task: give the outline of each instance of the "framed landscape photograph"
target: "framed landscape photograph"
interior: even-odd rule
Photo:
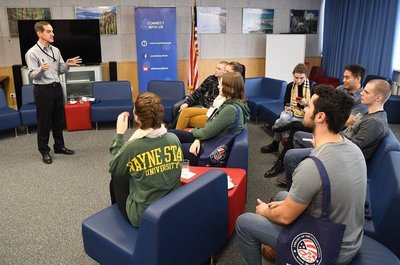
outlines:
[[[117,34],[117,20],[116,18],[117,10],[116,6],[105,6],[91,7],[75,6],[75,15],[76,19],[99,19],[100,29],[100,34]]]
[[[7,8],[8,23],[9,25],[10,37],[17,37],[19,36],[18,31],[18,25],[17,21],[20,20],[50,20],[51,18],[51,13],[50,8]],[[32,27],[32,31],[34,30]]]
[[[273,9],[265,9],[247,8],[243,8],[243,19],[242,34],[260,34],[273,33],[273,29],[274,11]]]
[[[197,7],[197,29],[198,33],[226,33],[226,19],[227,13],[226,8],[218,7]]]
[[[291,10],[290,17],[290,33],[309,34],[316,34],[317,32],[318,19],[319,15],[319,10]]]

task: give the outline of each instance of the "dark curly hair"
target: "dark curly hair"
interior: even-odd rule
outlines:
[[[164,113],[164,109],[161,98],[157,95],[151,92],[144,92],[139,95],[135,102],[134,114],[136,115],[140,122],[140,128],[143,129],[153,128],[154,129],[160,128],[163,120]]]
[[[327,122],[328,130],[334,133],[338,133],[343,129],[348,118],[351,112],[351,110],[354,104],[354,99],[347,94],[343,91],[338,90],[334,89],[330,86],[324,85],[319,85],[315,87],[314,94],[318,95],[317,99],[313,101],[314,109],[313,116],[320,112],[324,112],[327,118]]]

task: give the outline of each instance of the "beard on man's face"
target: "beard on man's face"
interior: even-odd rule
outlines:
[[[306,116],[304,117],[302,122],[303,126],[304,126],[310,129],[314,130],[315,128],[315,123],[314,118],[315,120],[315,115],[312,115],[312,116],[306,119]]]

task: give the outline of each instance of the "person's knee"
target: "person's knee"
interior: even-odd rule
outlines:
[[[288,195],[288,192],[286,191],[281,191],[277,193],[276,196],[276,201],[281,201],[285,200]]]
[[[244,213],[238,217],[236,221],[236,231],[240,234],[242,234],[245,229],[249,226],[249,224],[253,223],[253,217],[254,213]]]
[[[295,155],[296,149],[291,149],[287,151],[284,157],[284,164],[286,169],[286,166],[290,166],[293,165],[294,161],[296,160],[295,157],[296,157]]]

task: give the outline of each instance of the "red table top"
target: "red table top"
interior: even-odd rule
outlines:
[[[194,180],[206,172],[210,170],[212,170],[216,169],[221,170],[227,173],[227,175],[231,177],[233,185],[235,183],[235,187],[229,190],[228,191],[228,196],[232,195],[235,191],[237,189],[237,185],[246,177],[246,172],[244,169],[238,168],[230,168],[210,167],[190,166],[190,172],[196,173],[196,175],[195,175],[189,179],[181,178],[180,180],[181,184],[186,184]]]
[[[70,104],[67,100],[67,104],[64,106],[68,108],[73,108],[88,107],[90,108],[90,102],[84,102],[80,103],[80,102],[78,99],[77,103],[73,104]]]

